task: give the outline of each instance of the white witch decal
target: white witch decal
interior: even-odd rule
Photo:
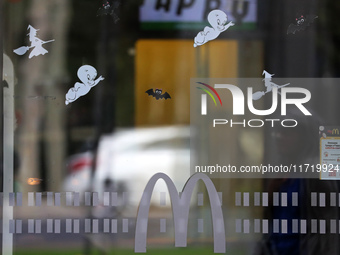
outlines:
[[[29,37],[29,41],[31,42],[31,46],[23,46],[17,49],[16,49],[12,51],[18,55],[24,55],[30,48],[34,48],[33,49],[28,57],[31,58],[34,56],[44,55],[45,54],[49,52],[44,48],[42,46],[43,44],[48,43],[53,41],[55,40],[44,41],[36,37],[37,31],[40,29],[36,29],[30,25],[29,25],[27,29],[30,32],[27,34]]]
[[[76,82],[74,86],[75,87],[70,88],[66,95],[66,99],[65,104],[67,105],[72,102],[76,100],[80,97],[87,94],[90,90],[93,87],[97,85],[100,81],[105,79],[101,76],[95,80],[95,79],[97,75],[97,70],[93,67],[89,65],[84,65],[79,68],[77,73],[78,77],[83,83]]]
[[[280,89],[284,87],[289,85],[291,83],[289,83],[282,85],[278,85],[273,82],[272,81],[272,76],[274,76],[274,74],[269,74],[265,69],[262,74],[263,75],[265,75],[265,78],[263,79],[265,87],[266,87],[266,91],[260,91],[256,92],[252,95],[252,99],[254,100],[258,100],[263,97],[266,93],[271,92],[274,87],[275,87],[278,89]],[[278,90],[278,94],[282,94],[279,92]]]

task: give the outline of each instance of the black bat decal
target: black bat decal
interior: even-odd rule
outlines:
[[[151,95],[157,99],[157,100],[160,99],[169,99],[167,98],[171,99],[170,95],[166,92],[163,94],[162,93],[162,89],[155,89],[155,93],[153,90],[154,89],[150,89],[145,92],[150,96]]]
[[[302,16],[298,18],[296,18],[297,23],[295,24],[290,24],[287,30],[287,34],[291,33],[295,34],[296,30],[297,31],[305,30],[307,26],[308,26],[315,21],[313,20],[319,17],[315,15],[307,15],[306,17]]]
[[[97,16],[107,15],[111,15],[113,17],[115,24],[119,19],[119,18],[114,11],[114,10],[118,8],[119,4],[119,2],[115,2],[115,3],[111,5],[109,2],[110,1],[104,1],[103,5],[102,6],[97,12]]]

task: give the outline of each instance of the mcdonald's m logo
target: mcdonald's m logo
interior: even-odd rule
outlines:
[[[146,245],[148,221],[148,217],[152,193],[156,182],[160,179],[164,180],[168,189],[171,201],[173,214],[175,235],[175,247],[187,247],[187,233],[190,204],[190,200],[196,184],[201,179],[204,183],[207,190],[210,202],[212,218],[214,243],[214,253],[225,253],[226,251],[224,221],[221,205],[221,202],[215,187],[213,183],[209,177],[202,173],[195,174],[189,178],[180,196],[172,180],[165,173],[157,173],[149,180],[144,190],[139,207],[136,221],[135,244],[135,253],[146,253]]]
[[[339,135],[339,129],[333,129],[332,131],[332,135],[336,134]]]

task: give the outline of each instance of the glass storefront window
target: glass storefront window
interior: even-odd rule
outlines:
[[[340,58],[338,52],[339,29],[336,20],[340,6],[337,1],[181,0],[0,0],[0,32],[2,52],[1,160],[1,220],[0,229],[2,254],[130,254],[144,252],[155,254],[211,254],[215,253],[240,254],[338,254],[339,233],[340,123],[338,96],[340,89],[338,82]]]

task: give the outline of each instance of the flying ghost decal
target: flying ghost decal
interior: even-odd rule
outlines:
[[[87,94],[90,90],[93,87],[97,85],[100,81],[105,79],[101,76],[95,80],[97,76],[97,70],[93,67],[89,65],[84,65],[79,68],[77,73],[78,77],[82,83],[78,82],[75,83],[74,87],[70,88],[66,95],[66,99],[65,104],[67,105],[72,102],[76,100],[80,97]]]
[[[208,15],[208,21],[212,27],[210,27],[206,26],[203,31],[199,32],[195,38],[194,39],[194,47],[196,47],[204,44],[209,41],[216,39],[219,35],[222,32],[226,31],[230,26],[234,26],[235,24],[231,21],[227,24],[228,17],[227,16],[223,11],[219,10],[212,10]]]

